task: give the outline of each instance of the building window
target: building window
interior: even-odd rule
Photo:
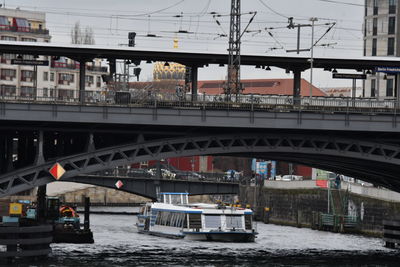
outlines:
[[[398,0],[389,0],[389,14],[395,14],[396,12],[396,1]]]
[[[43,97],[48,97],[48,88],[43,88]]]
[[[74,97],[74,91],[72,90],[63,89],[59,89],[58,92],[58,98],[61,99],[69,99]]]
[[[43,81],[48,81],[48,72],[43,72]]]
[[[100,88],[101,86],[101,77],[99,76],[97,76],[96,85],[96,87]]]
[[[8,20],[7,17],[3,16],[0,16],[0,30],[8,30],[10,29],[10,25]]]
[[[389,56],[393,56],[394,54],[394,48],[395,42],[395,38],[388,38],[388,50],[387,55]]]
[[[378,13],[378,0],[373,0],[373,15],[377,15]]]
[[[393,88],[394,82],[393,84],[393,79],[387,79],[386,95],[388,97],[393,97]]]
[[[14,80],[12,79],[16,77],[16,70],[14,69],[1,69],[1,79],[4,80]]]
[[[21,73],[21,81],[23,81],[32,82],[34,79],[34,72],[29,70],[22,70]]]
[[[376,56],[377,54],[377,39],[372,39],[372,56]]]
[[[373,18],[373,36],[376,36],[377,34],[377,18]]]
[[[26,42],[36,42],[37,40],[33,38],[22,38],[21,41]]]
[[[33,97],[34,95],[34,87],[22,86],[21,87],[20,91],[21,89],[20,95],[23,97]]]
[[[2,53],[1,62],[2,63],[8,63],[7,61],[11,60],[16,58],[16,55],[14,54],[4,53],[3,55]]]
[[[1,96],[15,96],[16,94],[16,86],[12,85],[1,85]]]
[[[371,97],[375,97],[376,91],[376,81],[375,79],[371,79]]]
[[[73,74],[65,73],[59,73],[59,78],[58,83],[61,84],[69,84],[73,82],[74,82],[74,76]]]
[[[55,78],[54,72],[51,72],[50,75],[50,81],[54,81],[54,76]]]
[[[396,18],[394,17],[389,17],[388,28],[388,34],[395,34],[395,28]]]
[[[32,55],[22,55],[22,58],[25,60],[35,60],[35,57]]]
[[[85,78],[86,87],[87,86],[91,86],[94,82],[94,77],[90,75],[86,75]]]
[[[15,41],[18,39],[16,37],[10,36],[1,36],[1,40],[11,41]]]

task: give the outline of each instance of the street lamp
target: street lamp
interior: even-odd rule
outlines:
[[[311,45],[311,49],[310,66],[310,93],[309,95],[311,101],[312,95],[312,91],[313,67],[313,56],[314,38],[314,22],[319,20],[315,17],[313,17],[309,19],[312,23],[312,28]]]

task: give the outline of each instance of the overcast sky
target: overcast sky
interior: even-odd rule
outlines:
[[[137,47],[154,49],[172,48],[174,38],[179,39],[179,49],[195,51],[227,51],[228,39],[222,35],[229,33],[230,0],[113,0],[70,0],[66,1],[54,0],[0,0],[8,8],[17,8],[47,12],[47,27],[50,31],[53,43],[70,43],[70,32],[74,23],[79,21],[82,27],[91,27],[94,32],[96,44],[113,46],[126,45],[128,32],[133,31],[138,33],[136,40]],[[364,0],[242,0],[242,31],[252,16],[251,12],[257,11],[256,15],[242,39],[242,54],[253,53],[276,55],[288,54],[286,50],[296,48],[297,30],[287,29],[288,17],[292,17],[295,24],[309,24],[310,17],[317,17],[314,40],[320,39],[333,22],[337,23],[329,33],[324,36],[314,50],[314,56],[363,56],[362,28],[364,8]],[[271,73],[251,67],[242,67],[242,78],[291,78],[283,70],[275,69]],[[314,75],[314,84],[319,87],[337,86],[351,86],[351,81],[330,80],[331,73],[318,71]],[[226,68],[213,66],[208,68],[201,69],[199,75],[200,79],[223,79],[226,74]],[[301,48],[311,48],[311,27],[304,27],[301,32]],[[142,81],[151,77],[151,67],[142,63],[143,70]],[[303,73],[303,78],[309,80],[309,71]],[[144,37],[148,34],[156,34],[157,38]],[[178,30],[190,32],[188,34],[177,34]],[[304,52],[300,55],[309,56],[311,52]]]

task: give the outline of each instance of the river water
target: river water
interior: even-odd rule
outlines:
[[[94,234],[95,244],[52,244],[53,254],[46,260],[30,264],[21,262],[18,266],[145,266],[301,266],[400,266],[400,252],[385,248],[381,239],[350,235],[345,235],[319,231],[303,228],[287,227],[261,223],[257,223],[258,237],[255,243],[225,243],[177,240],[150,236],[137,233],[135,227],[136,217],[131,215],[91,215],[91,228]]]

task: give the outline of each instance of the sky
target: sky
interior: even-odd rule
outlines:
[[[70,32],[74,24],[79,21],[82,28],[89,27],[93,29],[96,44],[111,46],[126,46],[128,42],[128,32],[137,32],[136,43],[137,48],[161,49],[173,48],[173,39],[178,39],[179,49],[196,52],[200,51],[227,52],[228,40],[224,35],[229,35],[229,17],[231,0],[113,0],[71,0],[67,1],[55,0],[0,0],[5,8],[16,8],[46,12],[47,27],[52,37],[51,43],[67,44],[71,42]],[[296,55],[285,50],[296,49],[297,29],[287,29],[288,19],[292,16],[294,24],[310,24],[310,18],[316,17],[314,32],[314,42],[321,38],[314,48],[314,57],[322,56],[361,57],[363,50],[363,35],[362,31],[364,8],[364,0],[241,0],[241,26],[243,31],[252,16],[257,12],[246,33],[243,34],[241,48],[243,54],[284,55]],[[274,68],[269,72],[251,67],[242,67],[241,78],[292,78],[292,74],[286,74],[284,70]],[[313,70],[313,84],[319,87],[351,86],[352,81],[342,80],[332,80],[330,71]],[[226,75],[226,67],[211,66],[199,70],[199,79],[204,80],[224,79]],[[301,32],[301,48],[311,48],[311,27],[302,27]],[[151,78],[152,65],[141,63],[142,71],[141,80],[147,80]],[[304,79],[310,80],[310,74],[308,70],[301,75]],[[310,56],[310,52],[301,52],[301,56]],[[335,23],[329,33],[325,31]],[[148,33],[158,37],[145,37]],[[176,33],[179,31],[186,31],[189,33]]]

